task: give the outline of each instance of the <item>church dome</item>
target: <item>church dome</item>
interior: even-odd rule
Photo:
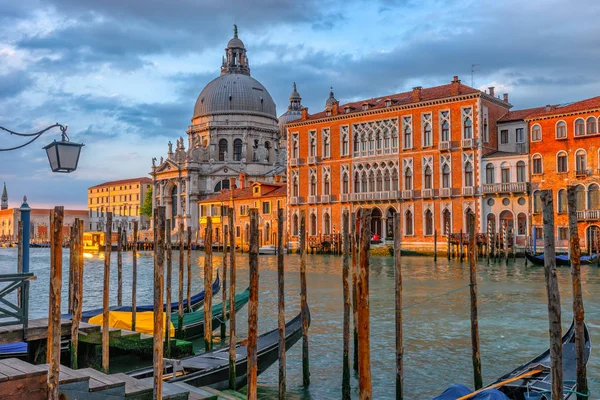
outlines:
[[[260,82],[248,75],[233,73],[228,73],[220,76],[209,82],[199,95],[194,108],[194,117],[198,117],[206,115],[236,111],[242,112],[266,114],[276,118],[276,107],[274,102],[267,90]]]
[[[293,85],[293,90],[289,97],[290,103],[286,112],[279,117],[279,126],[282,137],[285,137],[285,124],[287,123],[301,118],[302,114],[302,108],[301,101],[302,99],[297,89],[295,81]]]
[[[221,67],[221,75],[207,84],[198,97],[194,109],[194,118],[213,114],[238,112],[243,114],[248,113],[261,114],[276,118],[276,107],[274,102],[267,90],[260,82],[250,76],[250,69],[243,42],[238,37],[237,26],[234,25],[234,36],[228,43]]]
[[[337,103],[337,99],[335,99],[333,91],[333,89],[332,87],[328,98],[326,101],[325,105],[325,109],[331,109],[334,103]]]

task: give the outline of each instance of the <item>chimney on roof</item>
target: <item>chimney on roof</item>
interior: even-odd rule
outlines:
[[[307,107],[303,107],[301,111],[301,120],[307,120],[308,118],[308,109]]]
[[[503,96],[503,101],[506,103],[510,102],[509,101],[508,93],[504,93]]]
[[[335,115],[334,116],[339,114],[339,103],[337,102],[335,102],[332,104],[331,115]]]
[[[236,186],[236,179],[234,178],[229,178],[230,188],[232,194],[233,194],[233,190]]]
[[[460,85],[461,81],[458,78],[458,76],[454,76],[453,79],[453,81],[451,81],[451,95],[454,96],[460,94]]]
[[[422,100],[422,88],[421,86],[417,86],[412,88],[412,101],[414,102],[418,102]]]
[[[551,111],[552,107],[551,105],[546,105],[545,107],[545,111],[547,112]]]
[[[246,174],[242,173],[239,176],[240,185],[240,189],[245,189],[246,181]]]
[[[493,97],[495,96],[495,91],[494,93],[495,87],[493,86],[491,86],[487,89],[489,89],[489,95]]]

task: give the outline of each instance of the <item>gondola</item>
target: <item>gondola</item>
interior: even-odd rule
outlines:
[[[167,382],[182,382],[196,387],[209,386],[219,390],[224,390],[228,388],[229,370],[229,364],[228,347],[185,359],[177,363],[174,371],[173,364],[166,368],[165,375]],[[278,330],[275,329],[258,337],[257,349],[258,375],[262,373],[278,360]],[[247,342],[245,341],[236,346],[236,385],[238,389],[246,385],[247,361]],[[300,313],[295,318],[287,323],[285,328],[286,340],[286,350],[292,347],[302,336],[302,319]],[[153,368],[148,368],[127,373],[132,377],[140,379],[151,378],[153,374]],[[308,322],[310,325],[310,314],[308,310]]]
[[[544,265],[544,255],[542,254],[535,255],[529,252],[525,253],[527,259],[534,265]],[[598,256],[596,255],[588,256],[590,255],[582,255],[580,258],[580,265],[591,265],[598,262]],[[556,266],[570,266],[570,260],[568,255],[560,254],[556,256]]]
[[[187,340],[195,339],[204,335],[204,310],[199,310],[189,313],[185,313],[183,319],[183,326],[181,332],[177,332],[177,338]],[[214,331],[220,328],[222,321],[223,304],[220,303],[212,307],[212,327]],[[249,299],[249,287],[245,291],[235,296],[235,301],[234,299],[236,313],[248,303]],[[171,316],[171,320],[177,329],[178,314],[175,311]],[[229,318],[229,313],[227,313],[225,317]],[[229,308],[229,300],[227,303]]]
[[[505,398],[513,400],[525,400],[530,399],[547,400],[551,398],[550,350],[547,350],[534,359],[520,366],[509,373],[499,378],[484,389],[482,395],[500,392],[498,399]],[[575,341],[575,326],[573,322],[567,332],[563,335],[562,343],[564,399],[574,398],[576,390],[576,364]],[[455,399],[469,393],[468,389],[461,385],[456,385],[433,400]],[[588,362],[591,350],[591,341],[588,329],[584,324],[585,356],[585,362]],[[474,395],[473,399],[481,398]],[[460,391],[466,389],[466,393]]]

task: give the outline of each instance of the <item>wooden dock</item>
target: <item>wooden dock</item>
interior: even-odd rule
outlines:
[[[59,376],[59,393],[65,400],[98,400],[102,399],[115,400],[119,399],[140,400],[149,400],[153,398],[153,379],[149,378],[139,380],[122,373],[108,375],[91,368],[74,370],[61,365]],[[14,400],[27,398],[27,400],[41,400],[47,398],[47,380],[48,368],[47,364],[34,365],[15,358],[0,360],[0,398],[7,400]],[[244,395],[231,391],[222,392],[206,387],[198,388],[182,383],[168,383],[164,382],[162,399],[177,400],[233,400],[246,399]]]

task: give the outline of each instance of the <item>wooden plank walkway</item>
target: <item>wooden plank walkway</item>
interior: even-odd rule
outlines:
[[[0,344],[47,339],[48,327],[48,319],[46,318],[29,320],[28,324],[28,328],[24,330],[22,324],[4,326],[0,327]],[[68,337],[71,335],[71,320],[67,319],[61,319],[61,336]],[[98,326],[92,325],[85,323],[80,323],[79,331],[85,334],[92,333],[99,330]]]

